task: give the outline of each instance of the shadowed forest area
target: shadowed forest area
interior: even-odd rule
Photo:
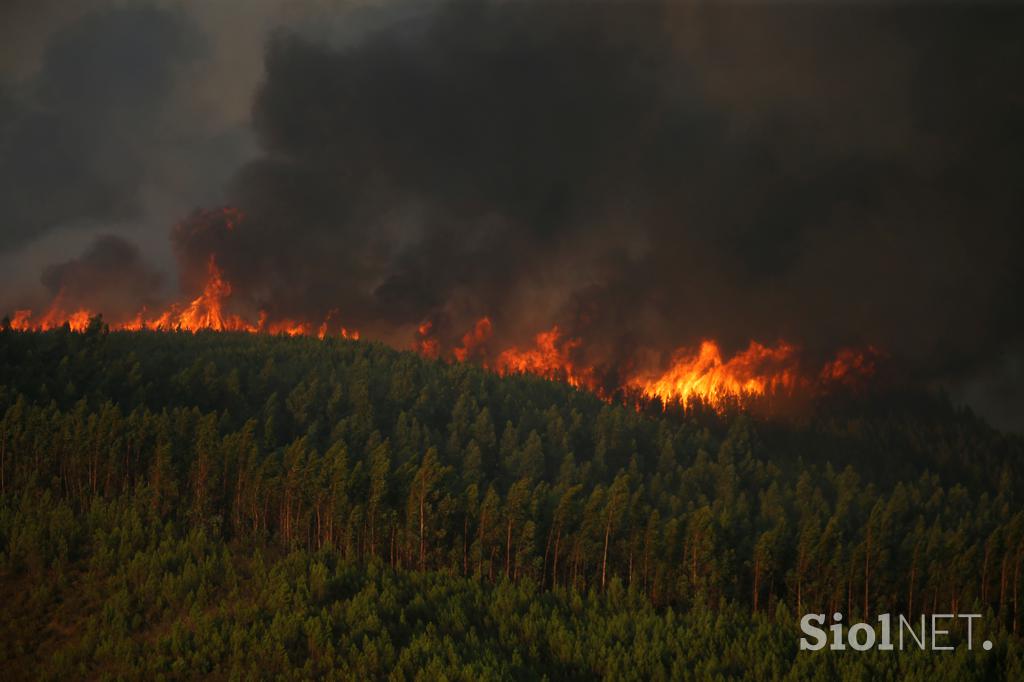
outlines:
[[[97,318],[85,333],[0,331],[0,678],[11,679],[311,678],[420,680],[457,679],[1024,679],[1024,504],[1024,441],[1001,433],[940,395],[908,392],[830,397],[805,415],[774,418],[701,405],[612,404],[566,385],[529,376],[499,377],[471,364],[440,362],[368,342],[229,333],[109,332]],[[837,611],[870,622],[879,614],[982,613],[974,651],[798,652],[800,613]]]

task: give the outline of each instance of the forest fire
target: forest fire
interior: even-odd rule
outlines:
[[[581,339],[563,339],[561,331],[557,325],[549,330],[536,334],[534,347],[522,350],[514,347],[502,351],[493,366],[500,374],[519,373],[529,373],[565,381],[573,386],[593,389],[597,386],[592,368],[578,366],[572,359],[572,355],[582,344]]]
[[[621,394],[667,403],[697,399],[712,405],[723,405],[728,398],[784,395],[814,395],[821,387],[835,385],[857,387],[875,372],[876,350],[842,350],[818,369],[810,369],[797,346],[782,341],[772,346],[753,341],[744,349],[729,354],[714,340],[706,339],[694,347],[678,347],[669,353],[652,343],[641,344],[631,358],[609,361],[581,335],[569,333],[558,323],[533,335],[532,343],[518,345],[508,341],[503,328],[498,335],[491,316],[481,316],[461,334],[428,318],[415,328],[412,350],[427,358],[455,362],[475,362],[500,375],[529,374],[567,383],[606,398]],[[178,253],[183,273],[189,272],[198,294],[151,311],[147,305],[128,314],[71,305],[68,301],[83,300],[69,296],[63,284],[42,316],[35,317],[30,309],[17,309],[8,321],[11,329],[22,331],[49,330],[66,326],[73,332],[84,332],[99,312],[111,331],[213,331],[327,338],[360,339],[360,331],[342,325],[339,308],[331,308],[319,322],[300,316],[273,316],[250,296],[238,295],[217,256],[222,253],[230,264],[230,244],[246,215],[231,207],[198,212],[175,228],[175,236],[201,244],[202,248]]]
[[[812,395],[820,386],[835,385],[858,386],[874,374],[877,352],[871,347],[864,351],[842,349],[816,373],[805,371],[798,347],[784,342],[771,346],[752,341],[747,348],[728,357],[714,340],[703,340],[698,347],[675,349],[667,366],[619,371],[619,384],[610,387],[598,379],[598,368],[584,361],[586,346],[582,338],[568,336],[556,325],[535,335],[533,346],[508,346],[495,351],[491,318],[484,316],[462,335],[460,344],[447,350],[441,340],[433,335],[434,325],[430,320],[418,325],[412,348],[425,358],[477,363],[501,375],[528,374],[562,382],[607,397],[620,390],[666,403],[698,399],[713,406],[723,404],[727,398],[803,393]],[[327,338],[338,311],[332,310],[320,324],[289,319],[269,320],[262,310],[256,323],[223,310],[232,290],[212,255],[208,262],[208,277],[202,293],[185,306],[173,304],[157,316],[141,311],[127,321],[109,323],[110,329],[124,331],[227,331]],[[29,310],[17,310],[9,321],[11,329],[23,331],[56,329],[66,324],[74,332],[84,332],[95,314],[87,309],[64,313],[59,295],[45,314],[36,321]],[[334,337],[359,340],[359,331],[341,327]]]
[[[462,345],[451,352],[452,359],[460,361],[478,357],[483,365],[499,374],[530,374],[564,382],[606,396],[622,390],[667,404],[674,401],[687,402],[695,398],[712,405],[722,405],[726,399],[798,394],[812,395],[822,388],[840,384],[849,387],[861,386],[874,374],[878,352],[870,346],[867,350],[842,349],[816,373],[807,371],[799,348],[784,341],[770,347],[752,340],[746,349],[725,357],[719,344],[712,340],[703,340],[697,349],[684,347],[675,349],[667,366],[653,366],[646,369],[618,368],[616,384],[610,386],[598,377],[606,374],[584,360],[586,346],[582,338],[567,337],[557,325],[535,335],[533,346],[523,348],[511,346],[489,356],[485,350],[493,329],[489,317],[480,319],[462,338]],[[431,340],[431,348],[437,350],[437,340]],[[426,342],[421,338],[417,347],[424,347]]]
[[[322,339],[329,335],[333,318],[337,311],[331,311],[319,325],[309,322],[287,319],[269,320],[265,311],[261,311],[254,323],[239,315],[227,313],[224,308],[233,290],[217,264],[215,256],[211,254],[207,264],[207,277],[202,292],[186,305],[174,303],[155,315],[144,309],[125,319],[108,321],[109,328],[116,331],[137,331],[141,330],[198,332],[203,330],[277,334],[292,336],[317,336]],[[81,332],[86,330],[92,318],[102,312],[83,308],[68,312],[63,304],[63,295],[59,294],[41,317],[35,319],[30,309],[18,309],[10,319],[10,328],[20,331],[45,331],[62,327],[67,324],[71,331]],[[338,336],[349,339],[359,339],[359,331],[341,327]]]

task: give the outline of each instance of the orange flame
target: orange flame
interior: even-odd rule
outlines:
[[[561,379],[574,386],[593,386],[593,369],[576,366],[571,358],[574,351],[583,344],[579,338],[560,340],[561,332],[557,325],[547,331],[538,333],[535,338],[535,347],[523,350],[513,347],[503,351],[498,357],[494,367],[499,374],[520,373],[530,373],[553,379]]]
[[[843,349],[815,375],[802,372],[798,348],[783,341],[772,347],[754,341],[744,350],[726,358],[716,341],[706,339],[696,348],[677,348],[667,368],[634,370],[624,376],[619,387],[665,403],[698,399],[716,408],[724,405],[728,397],[749,397],[780,393],[791,394],[800,389],[812,391],[835,383],[855,387],[875,372],[879,352],[869,346],[866,351]],[[492,356],[486,352],[494,334],[490,317],[482,317],[462,336],[461,345],[451,350],[448,357],[458,361],[479,360],[483,366],[503,375],[527,373],[561,381],[608,397],[606,388],[598,383],[596,367],[583,361],[584,342],[578,337],[566,337],[557,325],[535,335],[533,347],[509,347]],[[144,309],[130,319],[110,326],[116,330],[132,330],[239,331],[327,338],[336,310],[332,310],[320,325],[288,319],[270,321],[262,310],[255,325],[238,316],[225,313],[224,304],[231,294],[231,288],[212,255],[208,262],[208,277],[202,293],[183,308],[173,305],[157,316],[149,316]],[[86,330],[92,314],[82,309],[64,316],[59,294],[44,317],[33,322],[31,309],[16,310],[9,324],[15,330],[51,329],[67,323],[74,332]],[[441,343],[432,334],[432,323],[427,321],[418,326],[414,349],[428,358],[441,358]],[[360,339],[359,331],[340,326],[340,339]]]
[[[211,253],[208,262],[208,277],[201,295],[192,301],[188,308],[179,315],[168,318],[162,315],[160,327],[180,328],[191,331],[210,329],[217,331],[234,330],[245,330],[249,328],[238,316],[226,317],[223,311],[223,302],[232,292],[231,286],[223,277],[214,257]]]
[[[433,328],[433,323],[429,320],[423,322],[418,326],[416,336],[413,345],[413,350],[417,352],[421,355],[429,359],[436,359],[440,357],[440,342],[432,336]]]
[[[875,372],[878,352],[869,346],[866,351],[844,349],[816,373],[805,373],[800,365],[798,348],[782,341],[773,347],[752,341],[746,349],[727,358],[714,340],[704,340],[698,348],[677,348],[667,368],[628,368],[612,388],[600,385],[598,368],[586,359],[586,349],[580,337],[566,337],[557,325],[535,335],[533,346],[523,348],[512,346],[496,352],[491,317],[483,316],[461,338],[461,344],[445,353],[430,319],[419,324],[412,347],[424,357],[474,361],[500,374],[527,373],[561,381],[605,395],[619,388],[666,403],[699,399],[713,406],[722,405],[727,396],[758,396],[824,387],[835,383],[853,387]],[[229,311],[233,288],[218,265],[214,254],[208,255],[207,276],[201,293],[185,305],[174,303],[154,314],[143,308],[130,317],[111,322],[111,330],[235,331],[329,338],[334,328],[341,339],[360,339],[360,331],[337,325],[338,309],[330,310],[321,323],[285,318],[269,319],[268,313],[262,309],[255,324]],[[29,309],[16,310],[10,322],[11,329],[22,331],[54,329],[65,324],[74,332],[86,331],[94,314],[91,310],[67,307],[65,292],[61,289],[38,321]],[[235,230],[245,217],[240,210],[229,207],[202,214],[222,218],[221,226],[229,232]]]
[[[259,322],[251,323],[239,315],[226,313],[225,306],[232,294],[232,288],[216,261],[215,254],[210,254],[207,261],[207,276],[201,293],[186,305],[173,303],[161,312],[152,314],[144,307],[132,316],[109,324],[110,328],[116,330],[135,331],[144,329],[161,330],[178,330],[196,332],[201,330],[259,332],[293,336],[317,334],[320,338],[326,338],[332,320],[337,314],[337,309],[331,310],[318,327],[309,322],[283,318],[269,321],[266,311],[259,311]],[[10,324],[12,329],[22,331],[55,329],[67,323],[72,331],[81,332],[87,329],[91,319],[97,315],[94,311],[83,308],[69,310],[65,303],[65,293],[62,289],[56,295],[44,315],[37,319],[33,319],[32,311],[27,309],[16,310]],[[221,217],[223,229],[231,232],[246,218],[241,210],[230,206],[219,209],[201,212],[205,216]],[[359,339],[359,331],[340,327],[340,337],[348,339]],[[190,229],[184,223],[179,229]]]
[[[31,319],[32,311],[29,309],[21,309],[15,311],[12,319],[11,320],[11,328],[20,331],[26,331],[31,329]]]
[[[492,325],[489,317],[486,316],[479,319],[471,330],[466,333],[462,338],[462,345],[453,350],[453,354],[456,359],[460,361],[464,361],[481,353],[484,345],[490,337],[492,332]]]
[[[620,386],[645,398],[658,399],[665,404],[676,401],[684,403],[696,398],[714,407],[724,407],[729,397],[742,399],[768,395],[793,395],[799,390],[813,393],[835,383],[856,387],[874,372],[878,352],[869,347],[866,352],[845,348],[816,375],[803,373],[799,348],[783,341],[771,347],[752,340],[747,348],[727,358],[714,340],[705,340],[696,348],[678,348],[666,369],[629,369]],[[557,325],[536,335],[533,346],[522,348],[513,346],[501,351],[492,363],[483,352],[485,344],[492,338],[493,327],[489,318],[484,316],[462,338],[462,345],[451,351],[454,360],[465,361],[481,355],[482,365],[502,375],[526,373],[562,381],[607,396],[609,388],[600,385],[597,368],[583,360],[584,343],[579,337],[565,337]],[[437,357],[438,343],[430,336],[431,324],[427,322],[419,327],[416,348],[429,357]]]
[[[777,391],[791,391],[798,381],[797,354],[795,347],[782,342],[772,349],[754,341],[743,351],[724,361],[719,347],[714,341],[704,340],[697,351],[682,349],[676,351],[671,365],[665,372],[641,374],[630,379],[628,385],[639,390],[644,396],[660,398],[664,402],[675,400],[686,401],[695,397],[713,403],[726,396],[755,396]]]

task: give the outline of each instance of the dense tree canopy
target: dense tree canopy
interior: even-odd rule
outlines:
[[[823,400],[811,414],[773,418],[704,406],[609,403],[568,386],[528,376],[498,377],[470,364],[431,361],[373,343],[222,333],[108,333],[97,319],[86,333],[0,331],[0,677],[12,678],[294,677],[425,679],[520,679],[847,678],[975,679],[1024,677],[1019,600],[1024,598],[1024,445],[932,394],[887,394]],[[981,612],[992,652],[797,652],[799,613],[841,611],[855,621],[884,613]]]

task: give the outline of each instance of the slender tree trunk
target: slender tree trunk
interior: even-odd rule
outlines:
[[[649,583],[649,537],[645,537],[645,542],[642,560],[643,564],[643,592],[648,595]]]
[[[1005,613],[1004,609],[1005,605],[1005,594],[1006,590],[1008,555],[1004,553],[1001,564],[1000,583],[1000,589],[998,607],[1001,621],[1002,619],[1005,624]]]
[[[755,550],[755,564],[754,569],[753,592],[753,611],[755,614],[758,610],[759,600],[760,559],[759,555]]]
[[[571,580],[573,588],[575,589],[578,579],[579,553],[578,547],[574,545],[573,552],[573,560],[571,574],[572,575]]]
[[[609,521],[606,525],[604,540],[604,544],[602,560],[601,577],[601,585],[602,591],[604,591],[606,580],[606,574],[608,550],[611,528],[611,524]]]
[[[1018,547],[1015,564],[1013,583],[1013,620],[1012,629],[1015,635],[1018,630],[1019,613],[1018,590],[1019,579],[1021,559],[1021,547]]]
[[[541,585],[546,587],[547,581],[547,568],[554,529],[554,524],[549,529],[547,536],[545,547],[545,551],[543,564]]]
[[[847,615],[852,614],[852,577],[848,578],[847,585]]]
[[[628,559],[628,567],[627,582],[628,586],[632,587],[633,581],[633,568],[634,560],[633,562],[635,539],[635,534],[631,538]]]
[[[510,577],[511,557],[511,546],[513,522],[510,517],[507,524],[507,540],[506,547],[505,570],[506,579]]]
[[[478,530],[478,553],[477,572],[481,579],[483,575],[484,545],[484,530],[487,520],[485,510],[481,509],[481,517]]]
[[[981,579],[981,600],[983,604],[987,604],[988,569],[991,549],[990,543],[986,543],[986,544]]]
[[[321,502],[317,502],[315,509],[316,531],[316,546],[318,550],[322,545],[322,535],[321,512]]]
[[[552,574],[552,587],[557,586],[558,578],[558,563],[560,546],[561,530],[562,530],[560,524],[556,535],[554,551]]]
[[[871,541],[872,537],[870,523],[867,529],[865,556],[864,581],[864,607],[863,618],[866,622],[870,617],[869,606],[869,587],[870,565]]]
[[[375,556],[375,525],[376,509],[373,509],[370,514],[369,523],[369,538],[370,554]]]
[[[909,584],[908,603],[908,617],[913,618],[913,605],[914,587],[916,576],[916,555],[912,564]]]
[[[126,445],[124,455],[124,463],[123,461],[124,473],[122,487],[122,492],[129,490],[130,466],[130,450],[131,452],[130,440],[126,438]]]
[[[241,523],[243,511],[242,497],[244,484],[243,483],[243,471],[240,466],[236,480],[236,485],[234,497],[232,519],[235,532],[238,533],[241,531]]]
[[[426,547],[425,540],[425,491],[421,490],[419,501],[419,563],[421,571],[425,570],[425,551]]]

